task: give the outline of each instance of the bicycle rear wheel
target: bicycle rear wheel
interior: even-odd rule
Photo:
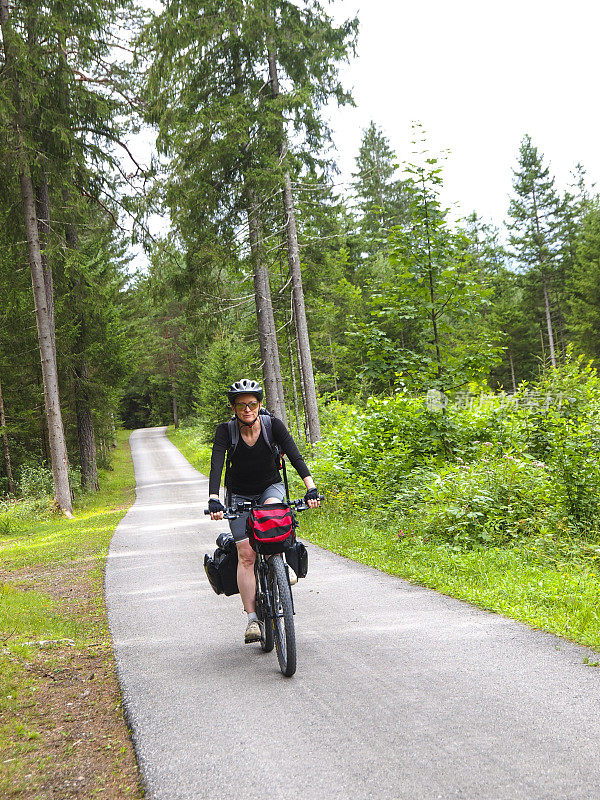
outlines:
[[[290,677],[296,672],[296,646],[293,607],[290,587],[282,557],[278,554],[271,557],[270,562],[272,573],[272,580],[271,584],[273,604],[273,625],[275,636],[275,645],[280,668],[284,676]]]

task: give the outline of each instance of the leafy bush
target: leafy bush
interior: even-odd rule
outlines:
[[[408,489],[404,484],[414,471],[435,465],[442,456],[446,431],[445,421],[427,410],[423,399],[404,396],[388,398],[370,398],[362,408],[336,403],[329,406],[323,420],[326,437],[317,445],[315,458],[311,461],[311,468],[318,482],[323,484],[341,501],[348,501],[364,507],[396,507]]]
[[[567,358],[565,365],[549,371],[534,385],[523,384],[514,396],[484,393],[472,398],[454,398],[443,413],[427,408],[426,398],[403,396],[370,399],[362,407],[332,404],[323,416],[324,440],[318,446],[311,468],[316,478],[341,507],[376,508],[379,513],[399,515],[414,532],[439,535],[459,545],[506,543],[522,537],[570,534],[592,541],[600,537],[600,380],[594,369],[580,359]]]
[[[53,477],[51,469],[40,465],[33,465],[25,465],[21,468],[19,482],[19,495],[25,498],[34,498],[38,497],[51,496],[53,492]]]
[[[504,544],[515,539],[544,532],[552,517],[561,514],[556,507],[554,488],[548,469],[541,461],[519,458],[509,454],[495,455],[467,464],[452,465],[441,471],[427,488],[427,495],[410,510],[403,521],[402,528],[405,533],[416,531],[421,535],[439,537],[464,546],[479,544]]]
[[[0,537],[5,537],[17,535],[26,530],[33,522],[50,513],[50,504],[47,498],[36,498],[38,499],[20,500],[10,500],[0,501]]]

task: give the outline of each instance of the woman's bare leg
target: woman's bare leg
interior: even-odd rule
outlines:
[[[244,610],[249,613],[255,612],[255,597],[256,587],[254,571],[255,554],[250,545],[248,539],[237,542],[238,558],[237,580],[243,604]]]
[[[237,542],[238,560],[237,580],[244,609],[247,613],[255,612],[255,602],[256,586],[254,570],[254,565],[256,556],[254,551],[251,547],[248,539]],[[281,499],[277,497],[270,497],[263,502],[266,504],[281,503]]]

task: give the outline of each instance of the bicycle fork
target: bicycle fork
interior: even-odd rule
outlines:
[[[269,618],[273,620],[277,617],[281,617],[282,613],[273,608],[272,598],[274,594],[269,589],[269,574],[272,580],[274,580],[274,575],[270,570],[266,558],[262,557],[257,570],[260,589],[259,594],[262,606],[263,618]],[[287,562],[282,559],[284,564],[286,577],[290,588],[290,595],[292,603],[292,612],[295,616],[295,610],[289,575],[289,568]]]

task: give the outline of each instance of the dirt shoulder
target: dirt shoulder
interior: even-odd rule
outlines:
[[[110,523],[101,528],[102,536],[88,535],[97,543],[92,547],[80,547],[78,557],[70,545],[68,558],[49,559],[41,563],[18,565],[20,553],[12,569],[4,564],[0,571],[0,597],[15,605],[12,622],[9,613],[4,614],[0,640],[0,797],[9,799],[54,800],[76,798],[104,798],[108,800],[143,797],[134,750],[122,708],[103,596],[103,572],[106,552],[116,521],[114,504],[109,507]],[[120,516],[134,496],[129,485],[126,503],[121,502]],[[86,534],[85,525],[80,532],[73,526],[72,535]],[[57,536],[41,532],[50,540],[57,542]]]

